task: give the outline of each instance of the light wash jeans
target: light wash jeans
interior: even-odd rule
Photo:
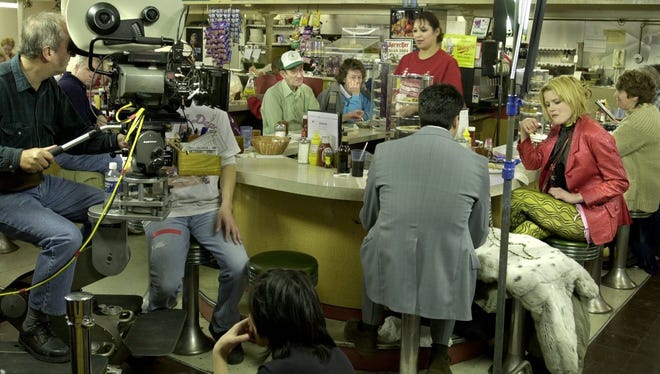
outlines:
[[[109,169],[109,162],[117,162],[117,170],[121,171],[123,164],[123,160],[119,155],[113,156],[108,153],[102,154],[93,154],[75,155],[63,153],[55,157],[56,162],[63,168],[73,170],[99,172],[105,175]]]
[[[9,236],[39,246],[41,250],[36,262],[33,277],[33,284],[50,276],[69,260],[80,247],[83,241],[83,234],[75,223],[88,223],[87,211],[90,206],[103,203],[105,193],[100,189],[45,174],[45,180],[38,186],[18,193],[0,194],[0,230]],[[64,315],[66,310],[65,296],[70,293],[75,266],[75,262],[53,280],[31,291],[29,295],[29,306],[50,315]]]
[[[238,304],[245,288],[248,257],[242,244],[236,245],[231,240],[225,241],[223,232],[214,232],[217,219],[217,211],[192,216],[169,218],[161,222],[144,222],[144,227],[150,252],[150,270],[149,311],[174,307],[176,303],[177,292],[181,289],[191,234],[205,249],[212,253],[220,267],[217,303],[214,310],[210,328],[216,333],[224,332],[240,320]]]

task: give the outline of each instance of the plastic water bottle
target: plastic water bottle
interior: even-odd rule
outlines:
[[[105,201],[106,205],[111,198],[116,185],[118,182],[120,175],[119,171],[117,169],[117,162],[109,162],[109,169],[105,176],[104,181]],[[118,193],[109,210],[119,210],[120,207]]]

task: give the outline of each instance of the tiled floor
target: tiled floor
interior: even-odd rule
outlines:
[[[584,374],[652,373],[660,374],[660,275],[656,274],[650,278],[646,283],[631,299],[621,311],[615,315],[602,332],[593,340],[588,349],[585,364]]]
[[[591,315],[591,331],[592,341],[587,354],[584,373],[608,374],[613,373],[660,373],[660,361],[657,357],[660,349],[660,275],[650,278],[642,287],[634,290],[614,290],[606,287],[602,288],[603,297],[615,308],[615,312],[603,315]],[[147,287],[147,259],[144,236],[129,236],[129,244],[132,250],[131,261],[120,275],[106,278],[85,287],[86,291],[97,294],[106,293],[143,295]],[[125,374],[142,373],[211,373],[212,363],[210,352],[193,356],[172,355],[161,358],[131,358],[120,367]],[[0,287],[6,284],[7,278],[15,277],[29,269],[37,252],[35,247],[24,245],[20,252],[0,256]],[[492,360],[486,356],[452,365],[452,371],[457,374],[487,373]],[[243,364],[230,367],[230,373],[256,373],[260,348],[246,343],[246,358]],[[217,274],[215,269],[200,267],[200,289],[208,295],[213,295],[217,286]],[[16,341],[16,331],[4,321],[0,326],[0,341]],[[341,344],[343,323],[328,319],[328,328],[331,334]],[[628,269],[631,276],[637,283],[644,283],[647,279],[646,273],[638,269]],[[202,328],[207,331],[207,322],[201,319]]]

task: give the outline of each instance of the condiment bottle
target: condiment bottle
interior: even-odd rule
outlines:
[[[281,122],[277,122],[274,126],[274,135],[277,136],[281,137],[285,137],[287,136],[286,125],[283,121],[279,121]]]
[[[323,153],[326,148],[330,148],[330,152],[332,152],[332,149],[329,142],[330,142],[329,136],[325,135],[322,138],[321,144],[318,149],[317,156],[317,166],[325,166],[324,153]]]
[[[308,160],[310,165],[317,165],[318,161],[318,152],[321,145],[321,138],[317,131],[315,132],[310,143]]]
[[[349,173],[350,169],[349,170],[350,149],[349,145],[347,141],[343,141],[337,151],[337,173]]]
[[[466,128],[463,133],[463,137],[465,141],[464,145],[465,145],[466,148],[471,150],[472,148],[471,144],[472,142],[469,130]]]
[[[307,138],[308,134],[308,117],[307,115],[303,115],[302,119],[301,132],[301,137],[306,138]]]
[[[333,150],[332,150],[331,146],[327,146],[329,147],[324,147],[322,155],[323,155],[323,166],[326,168],[331,168],[333,164],[334,154]]]
[[[307,164],[309,163],[310,151],[310,143],[309,139],[305,138],[300,138],[299,142],[298,157],[298,163],[301,164]]]

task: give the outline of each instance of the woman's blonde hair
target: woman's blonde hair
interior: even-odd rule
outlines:
[[[572,110],[572,115],[569,121],[571,124],[576,122],[579,117],[588,112],[587,105],[587,99],[591,96],[591,92],[582,85],[574,76],[564,75],[550,79],[541,89],[538,95],[540,104],[542,102],[542,109],[545,119],[549,121],[550,117],[545,102],[544,93],[552,90],[563,102],[567,103]]]

